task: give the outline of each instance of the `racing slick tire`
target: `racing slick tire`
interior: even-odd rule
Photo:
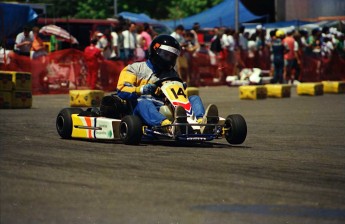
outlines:
[[[241,115],[237,114],[233,114],[228,116],[225,121],[225,128],[227,129],[225,133],[225,137],[228,143],[233,144],[241,144],[245,141],[247,134],[247,127],[245,119]]]
[[[140,143],[142,136],[142,123],[141,119],[137,116],[132,115],[128,115],[124,117],[123,117],[120,123],[120,131],[119,129],[120,138],[124,144],[131,145],[137,145]]]
[[[57,131],[61,138],[66,139],[67,139],[71,138],[72,130],[72,126],[73,124],[71,116],[73,114],[80,114],[84,110],[80,108],[65,108],[61,110],[57,116],[56,121],[56,127]]]

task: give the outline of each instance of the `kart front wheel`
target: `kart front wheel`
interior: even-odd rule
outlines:
[[[73,114],[80,114],[83,110],[80,108],[63,108],[59,113],[56,119],[56,127],[57,131],[61,138],[67,139],[71,138],[72,130],[72,126],[73,124],[71,116]]]
[[[225,137],[229,144],[241,144],[245,141],[247,134],[247,127],[245,119],[241,115],[237,114],[233,114],[228,116],[225,121],[225,129],[226,129],[225,133]]]
[[[141,119],[138,116],[128,115],[121,120],[119,134],[120,132],[120,138],[124,144],[131,145],[137,145],[140,143],[142,136],[142,123]]]

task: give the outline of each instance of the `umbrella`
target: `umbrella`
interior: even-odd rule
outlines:
[[[72,35],[62,28],[58,26],[54,25],[46,25],[41,28],[39,32],[45,35],[55,35],[58,39],[69,42],[73,44],[78,44],[78,42],[76,38],[72,36]]]

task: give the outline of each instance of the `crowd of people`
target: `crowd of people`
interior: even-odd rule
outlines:
[[[233,28],[221,27],[214,27],[211,31],[205,32],[200,29],[200,25],[196,22],[191,30],[186,30],[183,25],[178,25],[170,35],[176,39],[180,45],[182,50],[177,60],[176,69],[181,78],[191,85],[199,85],[200,74],[199,69],[201,64],[215,68],[209,75],[214,83],[225,84],[227,76],[236,76],[243,68],[259,68],[269,73],[272,77],[272,83],[292,83],[299,82],[303,67],[308,67],[308,57],[320,62],[315,69],[318,73],[322,68],[322,59],[329,59],[335,54],[344,60],[345,54],[344,33],[332,27],[315,28],[309,31],[305,30],[299,30],[294,27],[267,30],[261,24],[250,30],[242,26],[237,33]],[[149,54],[149,47],[152,41],[157,35],[148,23],[138,24],[124,20],[111,30],[96,31],[92,34],[90,44],[84,51],[85,58],[88,69],[87,85],[91,88],[96,88],[96,83],[99,76],[100,63],[105,60],[122,61],[125,66],[134,61],[143,61],[147,59]],[[35,58],[40,58],[48,54],[39,33],[39,27],[32,28],[25,27],[23,31],[17,35],[14,46],[14,53]],[[55,40],[51,48],[56,50],[56,39],[53,34],[50,39]]]
[[[224,84],[227,76],[238,75],[241,70],[245,68],[250,69],[259,68],[268,72],[272,77],[272,83],[292,83],[300,81],[300,75],[302,69],[309,66],[310,59],[317,62],[315,73],[321,73],[323,62],[331,59],[335,54],[341,59],[345,59],[345,44],[344,33],[339,31],[335,28],[324,27],[322,28],[315,28],[310,31],[304,30],[299,30],[294,27],[282,29],[272,29],[268,31],[261,25],[256,26],[255,31],[250,31],[242,26],[238,32],[230,28],[217,27],[213,28],[213,36],[210,41],[209,45],[205,47],[205,41],[200,33],[198,23],[196,23],[191,31],[185,31],[182,25],[176,27],[175,33],[170,34],[178,40],[185,50],[184,59],[178,60],[179,73],[183,74],[182,68],[190,68],[187,73],[190,80],[196,80],[195,73],[198,64],[195,64],[196,58],[205,53],[209,55],[210,65],[215,64],[219,67],[215,72],[213,80]]]
[[[177,60],[176,69],[182,78],[192,85],[198,85],[197,80],[200,78],[198,72],[198,67],[200,63],[207,64],[216,68],[212,74],[214,83],[225,84],[227,76],[236,76],[243,68],[259,68],[270,74],[273,83],[290,83],[299,82],[303,67],[309,66],[307,58],[318,60],[319,62],[315,69],[317,74],[322,68],[322,59],[330,59],[335,53],[341,58],[345,57],[344,33],[332,27],[315,28],[311,30],[299,30],[294,27],[266,30],[264,26],[259,25],[254,29],[250,30],[242,26],[237,33],[233,28],[221,27],[215,27],[207,34],[213,37],[207,38],[204,31],[201,31],[199,23],[196,22],[191,30],[186,30],[183,25],[178,25],[170,35],[174,37],[179,43],[182,49],[181,53]],[[157,35],[151,29],[149,24],[138,25],[132,22],[125,25],[121,25],[111,32],[107,30],[103,33],[95,33],[94,38],[98,39],[97,47],[101,49],[105,59],[123,60],[127,66],[128,62],[137,61],[142,61],[147,59],[149,46],[153,38]],[[200,62],[200,57],[208,61],[206,62]]]

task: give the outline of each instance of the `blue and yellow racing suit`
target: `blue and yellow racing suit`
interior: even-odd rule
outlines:
[[[144,62],[138,62],[131,64],[127,66],[121,71],[117,85],[117,93],[119,97],[125,100],[132,102],[134,105],[134,109],[133,114],[141,117],[144,123],[150,126],[159,126],[163,120],[167,119],[164,115],[159,112],[159,108],[164,105],[164,103],[161,98],[150,95],[143,95],[141,94],[143,86],[149,83],[154,83],[167,76],[161,75],[164,77],[158,77],[151,62],[148,60]],[[205,110],[201,100],[199,96],[196,95],[188,97],[190,102],[196,118],[202,118],[205,112]],[[177,72],[174,70],[169,73],[169,77],[172,76],[178,76]]]

